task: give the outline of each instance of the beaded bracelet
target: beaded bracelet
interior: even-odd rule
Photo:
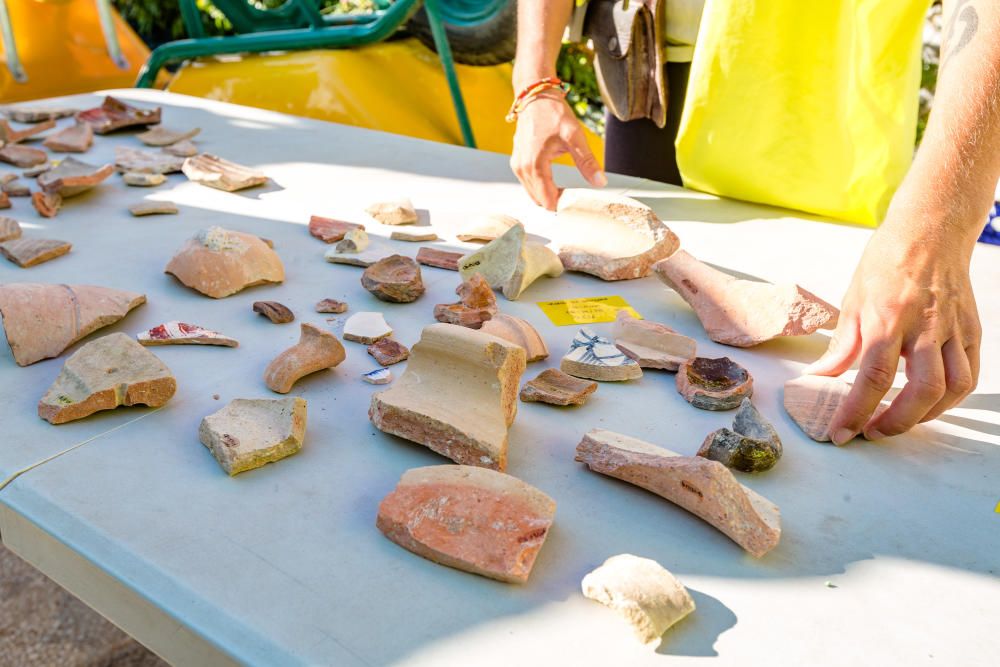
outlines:
[[[527,106],[532,101],[542,93],[549,90],[558,90],[563,97],[569,92],[569,86],[556,77],[546,77],[535,82],[525,87],[516,95],[510,108],[505,118],[506,122],[511,123],[516,121],[517,117]]]

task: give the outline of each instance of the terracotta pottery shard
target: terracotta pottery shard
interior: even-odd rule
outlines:
[[[0,141],[10,144],[17,143],[52,128],[56,126],[56,122],[53,118],[29,126],[21,130],[17,130],[12,127],[7,120],[0,120]]]
[[[215,346],[238,347],[239,344],[237,340],[199,326],[176,321],[170,321],[143,332],[138,333],[136,337],[139,343],[145,346],[177,345],[206,345]]]
[[[585,272],[607,281],[642,278],[649,275],[652,265],[674,253],[679,246],[679,239],[656,215],[649,207],[633,199],[592,190],[567,189],[560,198],[557,208],[558,221],[573,230],[573,242],[562,246],[559,256],[567,270]]]
[[[665,631],[695,610],[695,603],[683,585],[667,570],[654,560],[639,557],[629,554],[622,554],[608,559],[599,567],[584,577],[581,583],[583,595],[613,609],[631,625],[639,639],[645,644],[659,645]]]
[[[339,241],[335,247],[335,252],[340,253],[359,253],[367,249],[369,245],[369,238],[365,230],[359,228],[350,230],[345,234],[343,239]]]
[[[746,472],[758,472],[767,470],[773,467],[781,456],[783,450],[780,438],[772,425],[763,418],[748,398],[744,398],[735,417],[732,430],[725,428],[709,433],[698,452],[699,456],[718,461],[727,467]]]
[[[26,178],[35,178],[56,166],[55,163],[49,162],[24,170],[21,174]]]
[[[167,178],[164,174],[157,173],[123,172],[122,179],[126,185],[140,187],[153,187],[161,185],[166,182]]]
[[[418,222],[419,218],[410,200],[405,198],[400,199],[375,203],[365,209],[366,213],[379,222],[386,225],[397,225],[412,224]]]
[[[11,164],[19,168],[27,168],[37,166],[45,163],[48,159],[48,154],[42,150],[17,144],[8,144],[0,148],[0,161]]]
[[[499,214],[488,214],[475,219],[457,235],[457,240],[468,242],[482,242],[487,243],[500,237],[515,225],[520,224],[518,220],[510,216]]]
[[[616,347],[629,357],[637,362],[640,367],[677,371],[681,363],[696,357],[696,343],[694,339],[681,335],[665,325],[635,318],[627,310],[619,310],[613,333]]]
[[[103,135],[123,128],[141,125],[151,125],[160,123],[161,115],[161,108],[143,109],[132,106],[113,97],[107,96],[100,107],[78,112],[76,116],[77,120],[89,124],[96,133]]]
[[[265,184],[269,179],[263,172],[223,159],[211,154],[204,153],[199,155],[185,159],[182,171],[191,181],[228,192],[232,192]]]
[[[51,239],[20,238],[0,243],[0,253],[9,260],[23,268],[34,266],[66,254],[71,250],[72,246],[69,242]]]
[[[364,288],[382,301],[397,303],[409,303],[414,301],[422,295],[425,291],[419,267],[413,259],[399,255],[391,255],[369,266],[362,275],[361,283]]]
[[[458,271],[458,265],[463,256],[461,253],[445,251],[427,247],[421,247],[416,256],[416,261],[420,264],[453,271]]]
[[[44,140],[43,146],[51,151],[79,153],[85,152],[91,148],[94,140],[94,134],[91,126],[85,123],[76,123],[75,125],[65,128],[51,135]]]
[[[278,355],[267,367],[264,374],[265,384],[274,392],[283,394],[288,393],[299,379],[312,373],[339,365],[347,357],[342,343],[333,335],[312,324],[302,323],[299,342]]]
[[[437,321],[445,323],[455,324],[473,329],[480,329],[485,321],[497,314],[497,305],[493,291],[481,274],[473,274],[469,279],[461,283],[455,291],[461,299],[459,303],[451,304],[437,304],[434,309],[434,316]]]
[[[315,309],[317,313],[327,313],[340,314],[346,312],[348,309],[348,303],[332,299],[324,299],[316,304]]]
[[[0,286],[0,312],[2,316],[7,340],[15,360],[21,366],[30,365],[40,360],[57,356],[75,342],[97,330],[120,320],[132,309],[144,303],[147,299],[141,294],[97,286],[27,283],[7,283]]]
[[[562,371],[572,376],[602,381],[623,381],[642,378],[642,371],[638,364],[619,350],[608,340],[598,335],[588,328],[581,328],[573,339],[569,352],[562,358],[560,366]]]
[[[377,312],[359,312],[348,318],[344,325],[343,336],[345,340],[371,345],[382,339],[391,335],[393,331],[386,322],[382,314]]]
[[[530,323],[523,319],[505,314],[495,314],[491,319],[483,323],[481,330],[485,333],[493,335],[513,343],[525,349],[528,363],[545,359],[549,356],[549,351],[544,341],[537,331]]]
[[[37,181],[43,192],[49,195],[58,195],[64,199],[75,196],[92,188],[107,179],[115,171],[111,165],[104,165],[99,167],[82,162],[72,157],[66,157],[55,167],[39,175]]]
[[[18,175],[13,173],[4,173],[0,175],[0,185],[5,185],[9,183],[18,179]]]
[[[390,239],[394,240],[410,242],[426,242],[440,240],[437,232],[428,227],[411,227],[409,228],[396,230],[391,232]]]
[[[41,192],[34,192],[32,195],[32,204],[41,216],[50,218],[56,216],[62,205],[62,197],[57,194],[49,194]]]
[[[481,468],[459,465],[443,465],[412,469],[404,473],[397,486],[380,504],[376,524],[379,530],[395,543],[424,558],[443,565],[509,583],[525,583],[553,522],[556,506],[552,499],[537,489],[509,475]]]
[[[777,545],[780,539],[780,513],[777,506],[737,481],[731,472],[721,463],[698,457],[687,457],[631,437],[599,429],[587,433],[576,449],[576,460],[585,463],[591,470],[626,481],[656,494],[676,504],[711,524],[755,557],[761,557]]]
[[[380,368],[362,374],[362,379],[369,384],[378,385],[390,384],[393,378],[391,371],[386,368]]]
[[[482,274],[491,287],[500,288],[507,299],[516,300],[535,280],[543,276],[557,277],[563,274],[563,266],[556,254],[542,244],[526,242],[524,226],[519,223],[513,226],[500,237],[475,252],[462,257],[459,263],[459,272],[465,280],[475,273]]]
[[[542,402],[560,406],[575,405],[583,405],[592,393],[596,391],[598,386],[596,382],[575,378],[557,369],[547,369],[525,384],[520,393],[520,399],[525,402]]]
[[[310,217],[309,228],[309,233],[313,236],[327,243],[332,243],[337,242],[343,239],[347,232],[356,229],[365,230],[363,225],[326,218],[314,215]]]
[[[0,243],[20,238],[22,234],[22,231],[19,223],[15,219],[0,216]]]
[[[420,342],[413,347],[406,371],[390,390],[373,395],[369,416],[373,424],[382,431],[420,443],[458,463],[505,470],[507,455],[507,432],[515,417],[519,379],[525,368],[525,354],[522,348],[487,334],[450,324],[433,324],[423,330]]]
[[[182,141],[189,140],[196,136],[201,132],[200,128],[196,128],[186,131],[176,131],[166,128],[162,125],[157,125],[144,132],[137,134],[136,138],[146,145],[157,147],[163,147],[172,145]]]
[[[729,410],[738,407],[744,398],[752,397],[753,387],[753,378],[747,370],[727,357],[715,358],[697,357],[680,365],[676,377],[677,391],[690,403],[696,407],[708,410]]]
[[[292,322],[295,318],[293,312],[281,303],[273,301],[258,301],[253,303],[252,307],[253,311],[268,318],[273,323],[279,324]]]
[[[2,192],[12,197],[31,197],[31,192],[30,187],[15,180],[14,181],[10,181],[2,185]]]
[[[161,150],[165,153],[169,155],[186,158],[192,157],[198,154],[199,150],[193,141],[183,140],[174,144],[163,147]]]
[[[775,285],[770,283],[741,280],[717,270],[699,261],[685,251],[681,250],[654,267],[657,276],[691,305],[712,341],[738,347],[750,347],[776,337],[807,335],[820,328],[835,328],[839,313],[836,308],[795,284],[788,283]]]
[[[9,197],[7,193],[0,190],[0,209],[6,209],[11,207],[11,203]]]
[[[396,364],[408,359],[409,355],[409,349],[405,346],[398,342],[389,338],[383,338],[368,346],[367,351],[380,365],[384,367]]]
[[[28,105],[19,105],[17,106],[9,106],[2,109],[3,114],[10,120],[14,122],[29,123],[33,123],[48,120],[53,120],[74,115],[79,110],[72,108],[68,108]]]
[[[145,173],[150,174],[167,174],[181,171],[186,159],[160,152],[147,151],[120,146],[115,146],[115,168],[121,172]]]
[[[838,409],[851,391],[851,385],[838,378],[820,376],[807,375],[787,381],[784,386],[784,408],[806,435],[818,442],[831,442],[830,423]],[[872,418],[878,417],[889,406],[885,403],[880,403]]]
[[[123,333],[112,333],[85,344],[67,359],[59,375],[38,404],[38,416],[53,424],[59,424],[83,418],[99,411],[140,404],[156,407],[164,405],[176,392],[176,382],[169,369],[153,354]]]
[[[166,201],[146,201],[138,204],[131,205],[128,210],[135,217],[140,217],[152,215],[173,214],[179,213],[179,209],[174,203]]]
[[[278,254],[256,235],[227,230],[219,227],[210,227],[199,232],[184,245],[167,265],[165,272],[173,275],[185,285],[213,298],[222,298],[236,293],[248,287],[268,283],[281,283],[284,279],[284,269]]]
[[[293,397],[281,399],[235,399],[220,410],[203,418],[199,428],[199,439],[211,452],[225,472],[231,476],[277,461],[298,452],[303,446],[307,420],[307,403],[303,398]]]

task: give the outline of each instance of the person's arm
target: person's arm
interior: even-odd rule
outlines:
[[[606,179],[596,159],[588,147],[582,126],[562,97],[553,93],[544,93],[533,101],[519,114],[510,164],[512,169],[528,193],[537,204],[551,210],[555,209],[560,194],[552,178],[551,162],[562,154],[569,153],[580,171],[591,184],[599,187],[606,184]],[[517,49],[512,82],[515,95],[527,86],[543,78],[556,76],[555,69],[563,34],[572,12],[573,0],[520,0],[518,4],[518,30]]]
[[[1000,174],[1000,39],[1000,3],[995,0],[948,0],[945,5],[946,17],[941,67],[933,108],[922,144],[907,175],[891,203],[887,217],[866,248],[843,304],[841,318],[827,354],[806,371],[822,375],[840,375],[860,356],[860,371],[849,395],[832,420],[831,430],[835,444],[842,444],[860,432],[870,439],[899,434],[952,408],[974,389],[979,375],[981,329],[968,271],[976,239],[984,227]],[[884,413],[873,419],[872,414],[892,384],[900,357],[906,358],[906,385]]]

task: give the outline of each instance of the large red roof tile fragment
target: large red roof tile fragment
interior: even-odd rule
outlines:
[[[710,523],[755,557],[761,557],[777,545],[780,539],[780,513],[777,506],[737,481],[733,475],[723,464],[700,457],[685,457],[668,450],[634,438],[597,428],[586,434],[576,449],[576,460],[585,463],[591,470],[626,481],[661,496]]]
[[[694,339],[682,335],[665,325],[633,317],[628,311],[623,309],[618,312],[613,332],[615,346],[627,356],[637,362],[640,367],[677,371],[681,364],[696,357],[696,343]]]
[[[279,399],[235,399],[220,410],[203,418],[199,428],[199,439],[211,452],[225,472],[231,476],[274,462],[297,453],[303,446],[307,422],[307,400],[297,397]]]
[[[440,564],[508,583],[526,583],[554,520],[556,503],[541,491],[510,475],[478,467],[459,465],[442,465],[411,469],[404,473],[396,487],[380,504],[376,524],[379,530],[395,543],[424,558]]]
[[[437,321],[445,323],[455,324],[473,329],[480,329],[486,321],[495,316],[498,310],[495,296],[493,291],[482,275],[477,273],[471,276],[456,288],[456,292],[460,298],[459,303],[449,304],[437,304],[434,309],[434,316]]]
[[[259,236],[215,227],[202,230],[186,242],[168,263],[165,272],[174,276],[185,285],[213,298],[222,298],[236,293],[247,287],[268,283],[281,283],[284,279],[284,267],[278,255]]]
[[[297,344],[287,349],[272,360],[265,370],[264,379],[269,389],[277,393],[287,394],[299,379],[312,373],[339,365],[347,357],[343,346],[336,336],[312,324],[304,323],[301,326],[300,340]]]
[[[103,135],[123,128],[144,125],[159,124],[161,117],[161,108],[143,109],[128,104],[111,96],[107,96],[100,107],[90,109],[78,112],[76,116],[77,120],[89,124],[96,133]]]
[[[821,376],[806,375],[787,381],[784,386],[784,408],[806,435],[818,442],[831,442],[830,424],[838,409],[850,393],[852,386],[838,378]],[[880,403],[875,412],[873,418],[881,414],[889,406],[885,403]]]

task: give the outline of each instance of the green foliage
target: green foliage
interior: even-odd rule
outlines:
[[[567,101],[577,115],[586,125],[599,134],[604,135],[604,107],[597,84],[593,66],[593,52],[588,45],[576,43],[563,43],[556,66],[557,76],[570,85],[570,91],[567,96]]]

